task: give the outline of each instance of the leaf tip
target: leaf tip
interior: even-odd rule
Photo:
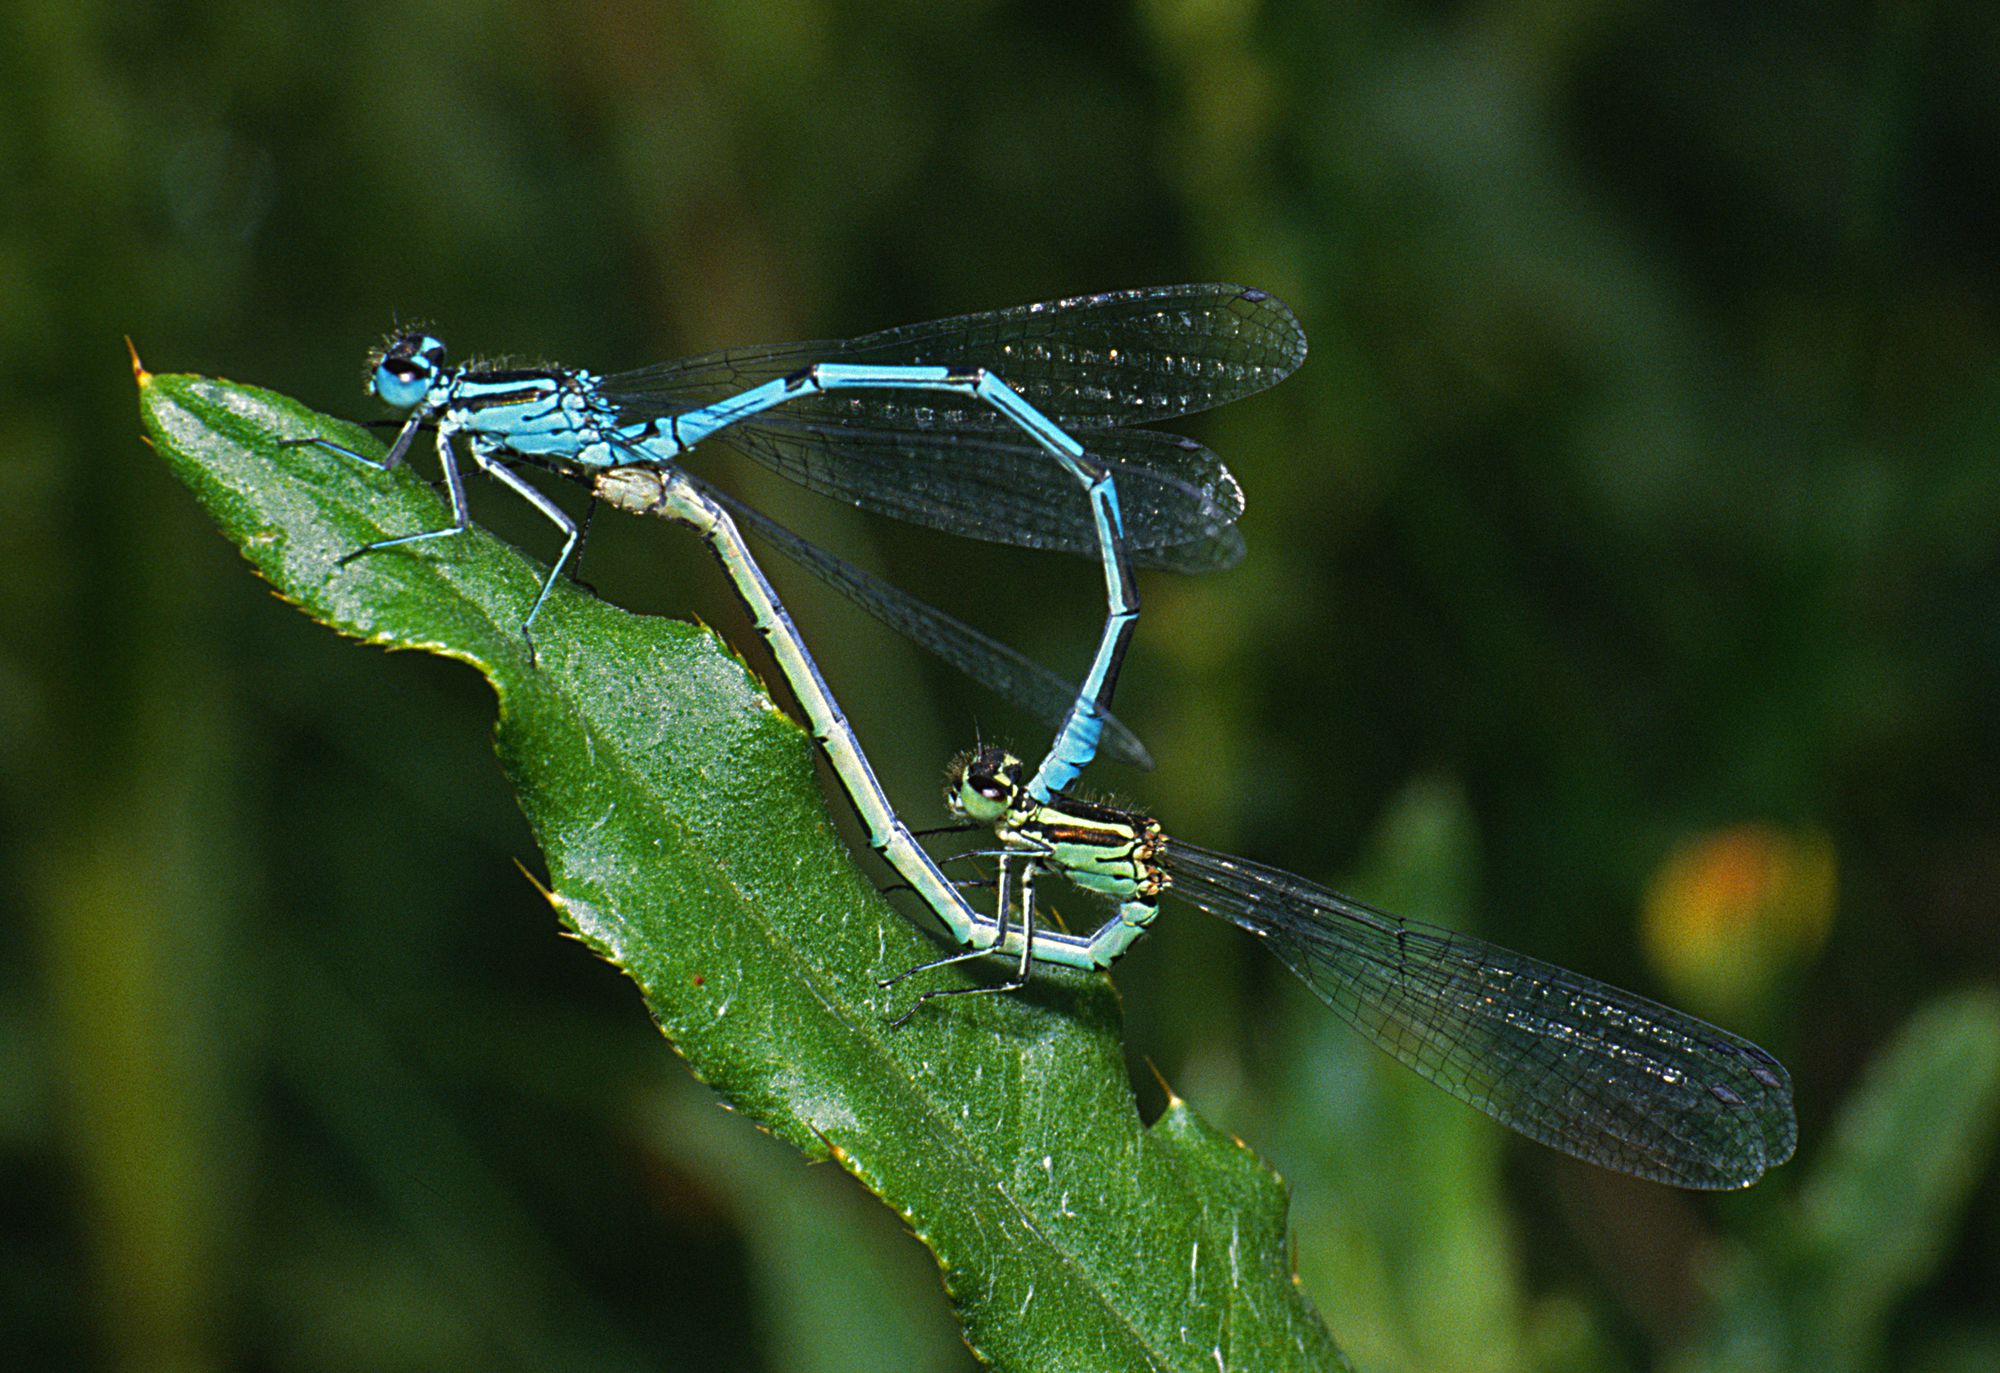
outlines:
[[[143,389],[150,383],[152,374],[144,367],[131,337],[127,335],[124,340],[127,346],[131,367],[136,384]]]

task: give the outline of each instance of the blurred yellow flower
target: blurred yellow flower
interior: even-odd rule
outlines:
[[[1774,979],[1819,949],[1830,927],[1837,889],[1837,861],[1831,838],[1816,830],[1791,830],[1764,823],[1747,823],[1686,839],[1667,856],[1649,883],[1643,915],[1643,936],[1649,956],[1678,994],[1712,1012],[1743,1011],[1767,992]]]

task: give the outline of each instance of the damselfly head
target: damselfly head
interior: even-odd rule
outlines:
[[[394,336],[375,361],[369,384],[370,390],[387,404],[396,409],[408,409],[421,401],[443,368],[444,348],[442,341],[424,331],[410,331]]]
[[[986,825],[998,824],[1017,805],[1023,793],[1025,766],[1020,759],[1000,748],[988,746],[956,758],[947,771],[946,804],[953,814]]]

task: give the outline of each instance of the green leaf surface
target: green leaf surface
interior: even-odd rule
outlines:
[[[1025,994],[961,999],[927,1008],[899,1030],[884,1020],[913,993],[876,983],[938,954],[938,946],[870,887],[836,837],[817,786],[810,741],[712,630],[629,615],[565,584],[537,620],[537,664],[518,631],[542,572],[483,531],[373,554],[340,567],[337,559],[368,541],[444,525],[443,501],[408,469],[385,474],[323,449],[281,443],[317,435],[373,455],[382,449],[368,432],[264,391],[191,376],[152,376],[137,368],[143,424],[154,446],[265,578],[311,616],[352,637],[459,658],[482,671],[498,696],[497,752],[547,859],[551,900],[569,928],[638,984],[657,1023],[694,1071],[736,1109],[815,1158],[832,1157],[898,1212],[935,1254],[973,1350],[1008,1369],[1284,1369],[1346,1366],[1291,1276],[1284,1185],[1245,1145],[1209,1127],[1177,1098],[1150,1128],[1141,1122],[1122,1060],[1116,995],[1105,977],[1048,972]],[[988,969],[926,975],[975,979]]]

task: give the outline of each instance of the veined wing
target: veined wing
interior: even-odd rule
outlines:
[[[1038,445],[1014,432],[829,427],[821,420],[780,410],[721,431],[715,436],[780,474],[829,498],[962,537],[1095,557],[1098,551],[1095,518],[1082,485]],[[1233,565],[1243,550],[1234,526],[1244,507],[1241,490],[1216,455],[1198,443],[1149,429],[1111,429],[1077,432],[1091,457],[1111,471],[1116,481],[1128,552],[1136,563],[1202,572]]]
[[[711,499],[728,509],[739,525],[809,571],[870,614],[984,686],[1015,702],[1051,726],[1061,722],[1080,693],[1078,687],[999,641],[819,547],[723,491],[689,474],[688,480]],[[1102,747],[1110,756],[1148,770],[1154,765],[1144,746],[1124,724],[1105,713]]]
[[[1602,1167],[1683,1187],[1713,1189],[1743,1188],[1791,1156],[1797,1139],[1791,1085],[1783,1066],[1754,1044],[1658,1003],[1460,933],[1395,917],[1281,871],[1170,840],[1162,850],[1172,889],[1194,904],[1262,936],[1275,954],[1342,1018],[1397,1059],[1451,1094],[1529,1137]]]
[[[736,348],[610,376],[602,382],[605,396],[635,419],[696,408],[811,365],[824,362],[946,366],[956,371],[989,368],[1057,424],[1089,428],[1154,422],[1219,406],[1272,386],[1295,370],[1306,354],[1305,334],[1287,305],[1265,292],[1228,284],[1202,283],[1100,293],[897,327],[852,339]],[[874,428],[990,430],[1006,424],[988,409],[916,395],[871,393],[798,402],[821,412]]]
[[[988,366],[1088,448],[1117,477],[1129,548],[1137,562],[1191,572],[1229,565],[1242,554],[1240,537],[1230,528],[1242,511],[1241,491],[1216,455],[1189,439],[1114,426],[1172,417],[1248,395],[1288,375],[1304,357],[1305,338],[1289,308],[1265,293],[1229,285],[1203,284],[1108,293],[900,327],[858,338],[733,350],[611,377],[601,385],[606,398],[632,419],[684,412],[818,361]],[[803,397],[725,429],[717,437],[791,479],[830,497],[962,536],[1089,555],[1096,550],[1095,525],[1080,487],[1036,445],[985,406],[927,392],[865,391]]]

